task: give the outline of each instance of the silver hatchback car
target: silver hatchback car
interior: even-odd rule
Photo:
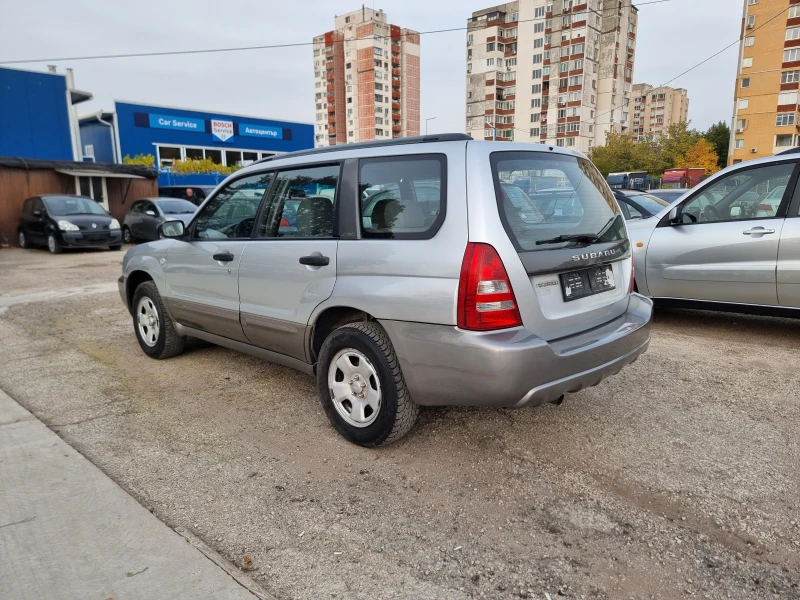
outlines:
[[[173,220],[160,226],[160,240],[132,248],[125,257],[119,286],[142,350],[153,358],[166,358],[181,353],[187,337],[196,337],[316,375],[323,406],[332,424],[348,440],[366,447],[398,440],[414,425],[421,404],[520,407],[560,401],[564,394],[594,385],[633,361],[648,347],[652,301],[632,292],[633,266],[626,226],[610,189],[592,163],[577,152],[541,145],[475,141],[461,133],[321,148],[265,159],[232,175],[207,198],[188,225]]]

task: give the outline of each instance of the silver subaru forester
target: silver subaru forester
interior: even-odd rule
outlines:
[[[125,257],[119,285],[142,350],[152,358],[167,358],[182,352],[187,337],[199,338],[316,375],[321,401],[332,424],[348,440],[366,447],[399,440],[413,426],[421,404],[520,407],[561,401],[564,394],[594,385],[636,359],[649,344],[652,302],[632,291],[632,256],[625,223],[609,187],[591,162],[577,152],[544,145],[475,141],[461,133],[319,148],[265,159],[236,172],[215,189],[188,224],[171,220],[161,225],[160,240],[132,248]]]

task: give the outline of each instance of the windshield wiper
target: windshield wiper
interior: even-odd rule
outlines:
[[[594,234],[569,234],[567,235],[562,235],[549,239],[539,240],[534,243],[537,245],[552,244],[572,241],[577,242],[581,242],[589,244],[599,242],[600,240],[599,236]]]

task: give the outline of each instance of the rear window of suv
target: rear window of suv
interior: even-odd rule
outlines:
[[[521,152],[495,152],[490,156],[500,215],[507,232],[518,251],[532,251],[562,248],[571,245],[583,245],[612,242],[626,239],[624,220],[614,197],[600,173],[588,159],[570,155],[542,152],[525,151]]]

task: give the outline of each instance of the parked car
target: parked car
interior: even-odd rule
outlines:
[[[791,154],[759,159],[734,165],[712,176],[650,220],[627,222],[635,250],[636,285],[638,290],[664,304],[746,312],[800,316],[800,218],[800,195],[797,186],[799,154]]]
[[[34,246],[46,246],[52,254],[60,253],[64,248],[86,248],[107,247],[112,250],[120,250],[122,241],[119,221],[114,218],[99,204],[91,198],[80,196],[51,194],[32,197],[25,200],[18,228],[18,240],[20,248],[28,248]]]
[[[159,186],[158,192],[160,197],[165,197],[182,199],[186,199],[186,190],[192,188],[194,198],[193,203],[199,206],[215,188],[217,186],[211,185],[170,185],[168,186]]]
[[[626,221],[633,219],[647,219],[652,217],[671,203],[648,193],[633,191],[613,190],[614,195],[617,200],[623,215]]]
[[[349,441],[368,447],[397,440],[412,428],[420,405],[529,406],[561,401],[563,395],[596,384],[638,358],[649,342],[652,301],[631,292],[634,277],[626,225],[609,188],[596,168],[581,153],[537,144],[483,142],[460,133],[328,147],[286,154],[244,168],[228,178],[188,223],[169,221],[160,226],[162,239],[130,249],[125,257],[118,289],[131,314],[135,333],[145,355],[161,359],[181,353],[187,337],[195,337],[315,374],[323,406],[333,426]],[[534,210],[507,200],[516,178],[546,175],[570,181],[570,208],[531,219]],[[281,226],[292,188],[322,181],[336,187],[332,197],[315,196],[300,199],[292,231]],[[244,197],[259,189],[257,202]],[[290,389],[282,402],[294,401]]]
[[[180,220],[187,224],[197,208],[191,201],[179,199],[153,198],[145,198],[134,202],[123,220],[122,229],[123,240],[127,243],[134,243],[138,241],[150,241],[158,239],[158,227],[167,220]]]
[[[671,203],[678,199],[691,190],[687,188],[666,188],[662,189],[658,189],[648,190],[648,193]]]

